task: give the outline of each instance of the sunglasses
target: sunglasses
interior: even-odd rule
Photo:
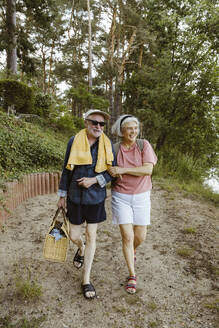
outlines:
[[[100,122],[95,120],[87,119],[85,119],[93,124],[91,125],[97,126],[98,124],[102,127],[105,126],[106,122]]]

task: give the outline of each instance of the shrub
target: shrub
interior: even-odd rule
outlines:
[[[68,137],[69,137],[76,134],[79,130],[84,128],[84,124],[83,119],[70,115],[72,114],[67,113],[61,117],[53,119],[54,127],[56,128]]]
[[[50,113],[52,112],[53,108],[54,101],[50,95],[46,95],[42,93],[38,93],[37,95],[36,93],[34,104],[34,108],[35,114],[36,114],[42,117],[49,117]]]
[[[68,114],[65,114],[65,115],[59,118],[55,119],[55,123],[58,129],[63,130],[61,131],[65,131],[65,130],[72,133],[73,129],[74,131],[75,129],[74,123],[72,115]]]
[[[62,166],[65,149],[65,140],[59,140],[58,137],[45,131],[45,128],[41,129],[34,125],[9,117],[4,113],[0,113],[0,165],[1,169],[0,174],[3,178],[4,175],[10,176],[14,176],[23,172],[30,172],[37,171],[40,169],[59,168],[59,170]]]
[[[196,181],[202,182],[205,175],[207,175],[205,166],[203,167],[201,162],[192,158],[191,156],[174,151],[166,151],[158,154],[158,159],[159,157],[158,163],[155,167],[154,172],[155,175],[166,177],[172,177],[176,178],[179,182],[187,182]]]
[[[32,88],[21,82],[14,80],[4,79],[6,80],[0,80],[0,103],[6,111],[9,105],[10,106],[14,105],[14,109],[18,112],[23,113],[33,113],[34,111],[34,93],[32,89]]]

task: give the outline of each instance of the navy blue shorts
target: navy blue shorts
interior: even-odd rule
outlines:
[[[106,213],[104,205],[104,201],[100,203],[93,205],[76,204],[72,202],[67,197],[67,213],[66,215],[71,223],[75,225],[80,225],[86,221],[88,223],[98,223],[102,222],[106,220]]]

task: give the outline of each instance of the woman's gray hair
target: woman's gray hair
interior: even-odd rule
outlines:
[[[125,115],[120,116],[113,125],[111,130],[113,135],[120,137],[122,137],[123,136],[122,131],[122,126],[123,128],[125,124],[129,122],[135,122],[138,126],[138,134],[139,132],[139,128],[140,124],[137,118],[133,116],[128,114],[123,114]]]

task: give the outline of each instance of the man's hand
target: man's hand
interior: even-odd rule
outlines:
[[[94,184],[98,182],[97,181],[96,177],[88,178],[90,177],[83,177],[77,180],[77,181],[80,186],[86,188],[88,188]]]
[[[64,197],[60,197],[58,203],[57,204],[58,208],[64,208],[65,210],[66,206],[66,198]]]

